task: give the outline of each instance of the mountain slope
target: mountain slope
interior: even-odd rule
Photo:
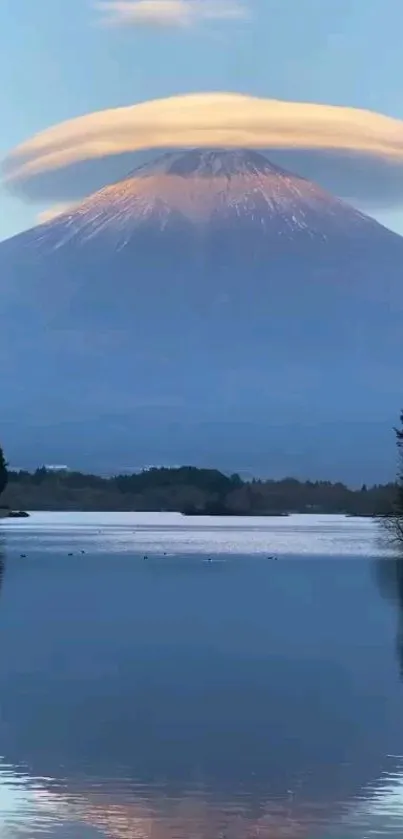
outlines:
[[[85,201],[74,212],[65,214],[59,221],[59,247],[74,237],[83,242],[100,234],[116,235],[119,247],[126,247],[138,226],[151,223],[168,230],[180,221],[209,228],[221,222],[236,223],[237,219],[259,225],[270,238],[285,236],[290,239],[302,233],[312,238],[326,239],[326,234],[364,235],[373,221],[330,196],[308,181],[290,174],[271,164],[260,155],[253,152],[234,152],[195,151],[182,155],[166,155],[155,164],[143,166],[122,182],[107,187]],[[47,226],[44,230],[45,242],[50,230]]]
[[[276,428],[294,427],[292,446],[288,435],[274,447],[279,470],[290,465],[290,451],[295,450],[295,469],[318,475],[328,446],[338,444],[333,471],[342,458],[347,466],[358,443],[343,442],[343,428],[370,420],[386,432],[400,407],[403,339],[402,239],[308,181],[271,165],[262,154],[240,150],[196,150],[168,155],[133,172],[127,179],[97,192],[72,211],[0,245],[1,307],[3,328],[0,351],[10,373],[4,389],[4,418],[15,430],[5,433],[15,457],[22,451],[24,436],[38,434],[38,447],[78,461],[92,448],[93,463],[152,462],[155,452],[166,461],[216,462],[227,455],[237,467],[265,468],[265,447],[279,438]],[[322,435],[327,423],[340,423],[340,434]],[[252,437],[260,441],[255,452]]]

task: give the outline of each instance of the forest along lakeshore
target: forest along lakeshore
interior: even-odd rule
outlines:
[[[227,475],[217,470],[185,466],[177,468],[150,468],[134,474],[111,476],[92,475],[65,469],[55,470],[42,467],[31,473],[27,471],[9,471],[7,484],[2,495],[2,505],[12,510],[135,511],[181,512],[187,515],[261,516],[268,515],[283,515],[295,512],[304,513],[343,513],[353,516],[369,516],[388,515],[393,511],[398,485],[394,482],[385,485],[363,486],[353,489],[340,482],[301,480],[287,477],[281,480],[242,479],[238,474]]]

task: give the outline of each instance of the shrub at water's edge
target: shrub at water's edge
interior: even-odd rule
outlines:
[[[3,493],[7,485],[8,481],[7,462],[6,462],[3,450],[0,445],[0,495]]]

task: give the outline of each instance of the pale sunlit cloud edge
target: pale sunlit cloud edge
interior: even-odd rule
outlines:
[[[369,155],[391,163],[403,164],[403,122],[374,112],[345,107],[265,99],[230,93],[200,93],[149,101],[131,106],[96,112],[59,124],[36,135],[18,147],[7,156],[4,168],[6,180],[15,181],[29,179],[41,173],[52,171],[80,162],[148,149],[196,147],[241,147],[273,149],[305,149],[337,151]]]
[[[100,15],[99,22],[104,26],[125,27],[184,28],[194,27],[200,23],[211,21],[226,21],[243,19],[249,16],[248,8],[239,0],[110,0],[97,3],[95,7]]]

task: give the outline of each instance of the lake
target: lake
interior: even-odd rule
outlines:
[[[358,839],[403,836],[403,573],[401,561],[391,557],[373,521],[335,516],[297,516],[263,519],[192,519],[173,514],[33,513],[30,519],[3,521],[0,526],[1,572],[0,619],[0,839],[51,837],[66,839],[288,839]]]

